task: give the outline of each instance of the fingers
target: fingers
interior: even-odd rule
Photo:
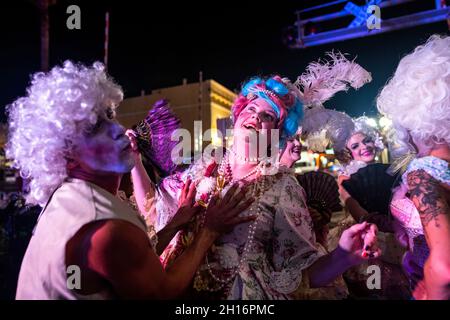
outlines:
[[[373,224],[370,224],[369,230],[369,234],[372,235],[376,240],[376,236],[378,232],[378,228],[376,224],[372,223]]]
[[[131,129],[127,129],[125,133],[125,135],[126,135],[131,139],[136,137],[137,136],[135,132],[133,132],[135,131]]]
[[[352,226],[346,230],[347,234],[351,237],[353,237],[363,232],[367,227],[367,222],[362,222],[364,223],[356,224]]]
[[[222,203],[228,204],[229,203],[231,198],[235,193],[237,189],[240,186],[236,183],[235,182],[227,192],[222,200]]]
[[[381,249],[378,249],[374,252],[369,254],[370,259],[371,258],[374,258],[375,259],[380,257],[382,253]]]
[[[368,225],[368,230],[364,237],[363,257],[367,256],[369,258],[377,258],[381,255],[381,251],[377,246],[377,239],[376,234],[378,229],[377,229],[376,225],[372,224]]]
[[[131,145],[131,147],[133,151],[137,151],[138,149],[136,138],[136,134],[133,130],[129,129],[127,131],[126,129],[125,135],[129,138]]]
[[[338,185],[341,186],[342,182],[343,182],[350,179],[350,177],[345,175],[340,175],[338,178]]]
[[[365,251],[364,249],[361,255],[362,258],[367,260],[370,259],[375,259],[380,257],[382,253],[381,249],[377,249],[376,251]]]
[[[187,197],[191,183],[191,180],[189,176],[183,186],[179,201],[179,204],[180,206],[185,204],[185,199],[186,201]]]
[[[194,216],[195,215],[196,215],[204,209],[202,206],[198,205],[194,205],[192,208]]]
[[[189,176],[183,186],[182,191],[182,197],[186,195],[189,189],[189,188],[191,181],[190,177]]]
[[[231,226],[235,226],[235,225],[251,221],[253,221],[258,217],[254,215],[250,216],[242,217],[237,217],[230,220],[229,220],[228,224]]]
[[[378,230],[375,224],[369,224],[369,226],[367,232],[364,237],[364,240],[365,250],[369,250],[370,250],[372,246],[376,245],[377,239],[376,234]],[[367,249],[366,248],[366,247],[370,247]]]
[[[219,196],[218,192],[217,194],[216,192],[211,198],[208,204],[208,208],[211,208],[215,206],[218,200]]]
[[[251,204],[256,200],[253,198],[249,198],[241,204],[233,209],[229,211],[230,216],[232,217],[237,215],[244,211],[249,207],[251,206]]]
[[[231,209],[235,207],[245,198],[246,192],[243,190],[241,190],[236,196],[232,197],[228,203],[228,207]]]
[[[192,204],[194,201],[196,193],[196,187],[195,183],[191,183],[190,179],[189,181],[189,185],[190,184],[188,189],[187,200],[189,204]]]

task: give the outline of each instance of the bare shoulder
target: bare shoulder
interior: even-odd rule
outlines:
[[[91,236],[92,249],[99,254],[117,253],[115,255],[120,253],[124,256],[131,256],[135,253],[138,254],[143,251],[148,251],[150,245],[147,236],[144,231],[131,223],[123,220],[113,219],[103,221],[97,226],[93,226],[94,229]]]
[[[434,221],[436,227],[440,227],[437,219],[439,216],[448,212],[448,205],[443,192],[444,190],[438,181],[424,170],[420,169],[409,172],[407,176],[408,187],[411,199],[417,208],[420,214],[422,222],[425,227],[432,221]]]
[[[113,219],[94,221],[82,227],[72,239],[68,242],[66,251],[68,259],[74,261],[85,261],[84,265],[90,269],[101,274],[113,272],[115,268],[120,268],[125,263],[129,265],[138,264],[147,256],[151,250],[150,244],[147,236],[141,229],[129,222],[123,220]]]

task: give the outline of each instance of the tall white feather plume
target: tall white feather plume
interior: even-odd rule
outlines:
[[[322,104],[340,91],[346,91],[351,87],[358,89],[372,80],[371,74],[359,65],[353,61],[349,61],[341,52],[330,52],[326,55],[331,59],[325,60],[319,60],[308,65],[305,73],[298,77],[295,84],[302,93],[302,98],[303,102],[306,106]]]

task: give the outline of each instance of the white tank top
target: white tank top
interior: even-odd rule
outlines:
[[[55,192],[41,214],[39,218],[21,265],[16,295],[16,299],[37,299],[41,300],[52,299],[109,299],[114,298],[114,293],[108,290],[88,295],[81,295],[68,288],[65,255],[66,244],[84,225],[96,221],[108,219],[118,219],[127,221],[135,225],[146,233],[146,227],[145,222],[136,211],[132,210],[127,204],[107,191],[91,183],[77,179],[67,179]]]

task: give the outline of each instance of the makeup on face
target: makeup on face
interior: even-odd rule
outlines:
[[[82,163],[86,166],[95,171],[104,172],[125,173],[130,171],[134,165],[132,154],[132,150],[130,142],[128,138],[125,134],[125,129],[108,113],[104,116],[100,116],[97,122],[87,130],[85,135],[79,143],[77,149],[78,157],[77,161]]]
[[[347,143],[347,148],[351,153],[353,160],[356,160],[366,162],[366,163],[373,162],[375,158],[375,145],[373,139],[361,133],[356,133],[351,137]]]
[[[302,145],[300,141],[300,135],[296,135],[296,136],[291,138],[287,140],[285,149],[283,151],[280,158],[280,162],[285,165],[289,167],[293,166],[301,157],[301,153]]]
[[[276,127],[277,116],[275,112],[269,103],[262,98],[258,98],[249,103],[240,114],[235,126],[236,127],[249,130],[258,131],[262,129],[272,129]]]

